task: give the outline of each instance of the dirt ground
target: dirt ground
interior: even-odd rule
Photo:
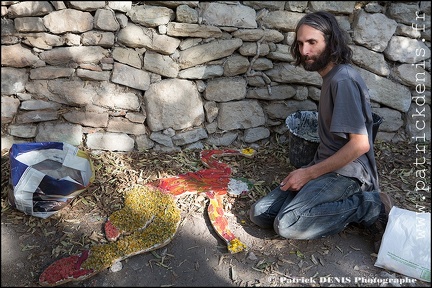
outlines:
[[[231,231],[247,245],[247,251],[230,255],[225,244],[213,230],[206,212],[207,200],[199,195],[189,195],[178,198],[177,203],[182,212],[182,222],[173,240],[163,248],[128,258],[84,281],[66,283],[63,287],[171,287],[202,287],[206,286],[255,287],[362,287],[391,286],[430,287],[430,283],[419,281],[394,272],[375,267],[376,256],[372,236],[368,230],[350,225],[341,233],[321,239],[304,241],[282,239],[270,230],[262,230],[248,220],[248,210],[251,204],[278,184],[293,167],[289,163],[286,145],[275,141],[258,149],[253,159],[230,157],[223,158],[234,170],[234,176],[244,177],[253,181],[255,185],[250,194],[237,198],[226,197],[224,205]],[[101,227],[111,213],[121,208],[123,192],[134,183],[142,183],[149,180],[203,168],[198,158],[198,151],[173,153],[118,153],[106,152],[92,153],[96,174],[95,182],[66,207],[47,219],[34,218],[12,208],[7,204],[9,168],[7,151],[2,153],[1,278],[1,287],[38,287],[38,277],[47,266],[56,260],[79,252],[105,240]],[[416,180],[414,161],[416,156],[413,144],[377,143],[376,150],[382,189],[390,194],[398,207],[415,211],[421,204],[430,213],[431,194],[414,191]],[[424,166],[430,177],[430,148],[428,148],[427,162]],[[403,280],[411,283],[399,284]]]

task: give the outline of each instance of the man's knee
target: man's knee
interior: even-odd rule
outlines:
[[[308,240],[307,233],[304,233],[308,231],[299,231],[292,227],[287,227],[289,228],[284,227],[280,227],[282,226],[276,224],[276,222],[275,220],[274,227],[274,231],[280,236],[287,239],[300,240]]]
[[[262,228],[272,228],[273,223],[273,219],[272,219],[260,209],[259,205],[256,205],[259,203],[254,203],[251,207],[249,211],[249,218],[253,223]]]
[[[296,229],[299,218],[295,216],[293,212],[289,211],[283,215],[278,215],[275,220],[273,224],[273,227],[276,233],[280,236],[289,239],[303,239],[301,235],[303,234],[301,232]]]

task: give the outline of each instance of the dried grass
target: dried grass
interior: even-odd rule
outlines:
[[[1,211],[2,224],[13,226],[16,231],[22,234],[20,241],[36,235],[35,239],[45,239],[44,243],[32,243],[21,247],[22,251],[30,251],[28,259],[36,262],[50,254],[51,258],[63,257],[77,253],[93,245],[106,242],[101,227],[111,213],[122,208],[124,192],[135,184],[143,184],[156,179],[180,174],[205,168],[199,160],[199,150],[186,150],[178,153],[136,152],[125,153],[92,151],[91,156],[95,169],[95,180],[90,187],[75,198],[70,204],[48,219],[42,219],[26,215],[10,207],[7,200],[10,189],[9,182],[9,162],[7,153],[2,154],[1,171]],[[428,146],[426,155],[415,154],[415,145],[407,143],[376,143],[376,153],[381,189],[392,195],[397,206],[416,211],[421,207],[425,207],[423,211],[430,212],[430,192],[415,190],[417,181],[425,181],[430,187],[430,147]],[[227,196],[224,203],[227,214],[232,211],[244,216],[250,204],[270,191],[294,168],[289,164],[287,144],[276,143],[264,145],[257,152],[253,158],[235,157],[226,157],[222,159],[233,168],[233,176],[250,179],[255,185],[250,194],[236,201]],[[184,216],[194,213],[203,213],[208,201],[200,195],[189,194],[178,198],[177,203]],[[415,155],[425,157],[426,163],[422,165],[414,165]],[[255,267],[260,270],[273,270],[275,263],[261,263],[266,267]],[[422,180],[417,172],[424,169],[427,176]],[[313,263],[324,265],[321,258],[313,258]],[[46,246],[51,247],[51,251],[47,253]]]

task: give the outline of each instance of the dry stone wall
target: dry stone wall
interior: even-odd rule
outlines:
[[[34,141],[59,141],[98,150],[125,151],[139,150],[174,151],[205,146],[252,145],[261,146],[276,136],[282,142],[288,137],[285,119],[296,110],[317,110],[321,81],[320,75],[294,66],[289,50],[293,42],[296,23],[304,14],[321,9],[333,13],[350,36],[350,46],[354,53],[354,64],[369,86],[373,110],[384,119],[376,140],[389,141],[430,141],[430,30],[430,2],[360,1],[319,2],[315,1],[223,1],[217,2],[185,1],[1,1],[1,101],[2,151],[17,142]]]

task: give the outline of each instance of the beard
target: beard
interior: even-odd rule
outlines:
[[[325,49],[320,55],[316,56],[312,56],[306,57],[308,56],[302,56],[301,59],[301,63],[305,70],[308,71],[320,71],[324,69],[329,63],[331,60],[331,54],[330,50],[327,45]],[[313,60],[313,62],[307,63],[306,60]]]

